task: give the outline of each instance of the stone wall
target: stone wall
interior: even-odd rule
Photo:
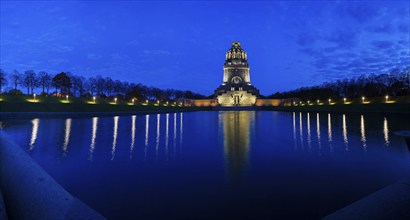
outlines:
[[[200,100],[192,100],[192,105],[198,107],[208,106],[212,106],[214,107],[218,106],[218,102],[217,99],[204,99]]]
[[[257,99],[255,105],[258,106],[280,106],[282,102],[282,100],[280,99]]]

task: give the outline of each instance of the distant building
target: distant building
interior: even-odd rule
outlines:
[[[177,101],[183,106],[195,106],[199,107],[208,106],[213,107],[222,106],[226,107],[245,106],[256,106],[260,107],[265,106],[278,106],[284,104],[281,99],[260,99],[260,94],[258,89],[251,85],[250,80],[249,66],[246,52],[241,47],[239,42],[233,42],[231,47],[226,54],[224,69],[223,81],[222,85],[217,88],[214,93],[214,99],[186,99]]]
[[[224,70],[223,81],[222,85],[217,88],[214,93],[219,105],[224,106],[251,106],[255,105],[256,101],[260,94],[258,89],[251,85],[250,81],[249,66],[246,53],[241,47],[239,42],[233,42],[231,47],[226,54],[226,58],[224,66]]]

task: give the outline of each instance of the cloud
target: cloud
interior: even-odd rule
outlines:
[[[331,33],[326,36],[325,39],[330,42],[335,43],[339,48],[340,49],[348,49],[353,47],[356,46],[359,32],[354,31],[347,29],[343,30],[338,30]]]
[[[170,55],[171,53],[171,52],[167,50],[163,50],[160,49],[156,50],[144,50],[143,52],[144,54],[153,55]]]
[[[353,19],[359,23],[363,23],[368,22],[379,16],[381,13],[381,8],[376,5],[373,5],[370,3],[352,2],[348,1],[350,2],[344,2],[341,7],[340,12],[342,15],[346,15]]]
[[[382,41],[376,40],[378,41],[372,41],[371,43],[373,46],[374,47],[377,49],[390,49],[394,44],[393,42],[389,41]]]
[[[302,33],[298,35],[297,40],[298,41],[296,41],[298,45],[303,46],[309,46],[313,44],[316,40],[316,36],[315,38],[312,34],[304,33]]]
[[[101,57],[102,56],[93,53],[89,53],[88,55],[87,53],[87,59],[94,60],[100,59]]]
[[[400,32],[405,34],[409,34],[409,24],[403,23],[404,24],[399,24],[397,27],[398,31],[400,31]]]
[[[377,24],[379,25],[374,25],[367,28],[366,27],[366,31],[376,33],[391,33],[393,32],[393,28],[391,24]]]

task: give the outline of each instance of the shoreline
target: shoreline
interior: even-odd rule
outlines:
[[[91,117],[101,116],[105,117],[121,115],[134,115],[155,114],[202,111],[271,111],[294,112],[316,112],[339,113],[366,113],[389,114],[410,114],[410,103],[379,104],[355,104],[315,105],[293,106],[262,106],[240,107],[219,107],[203,106],[199,107],[195,106],[157,106],[151,105],[147,106],[141,105],[118,105],[96,104],[78,104],[48,103],[7,102],[0,102],[0,119],[44,118]]]

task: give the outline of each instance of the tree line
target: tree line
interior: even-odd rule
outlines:
[[[344,97],[349,98],[356,98],[364,96],[367,97],[378,97],[387,95],[392,96],[406,96],[410,95],[410,67],[407,67],[401,70],[396,68],[387,73],[375,74],[363,74],[357,77],[348,79],[348,78],[331,82],[324,83],[318,86],[304,87],[281,93],[277,92],[267,97],[277,99],[296,98],[304,100],[326,99],[330,98],[335,99]]]
[[[19,88],[25,90],[27,95],[34,94],[34,89],[41,88],[41,95],[64,96],[66,95],[78,97],[85,97],[89,98],[94,96],[102,98],[116,97],[120,99],[128,99],[135,98],[139,100],[155,100],[166,101],[178,99],[202,99],[206,98],[205,96],[188,90],[160,89],[152,86],[149,87],[140,83],[130,83],[125,81],[115,80],[109,77],[103,77],[99,75],[87,78],[67,72],[62,72],[54,75],[43,71],[37,73],[33,70],[28,70],[21,73],[15,70],[8,74],[0,68],[0,93],[19,95],[17,94],[25,94]],[[8,84],[12,87],[3,88]]]

